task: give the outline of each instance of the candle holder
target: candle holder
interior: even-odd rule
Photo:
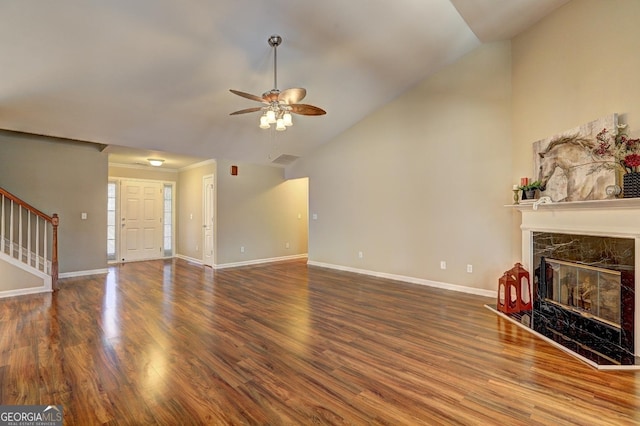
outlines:
[[[513,191],[514,195],[513,198],[514,202],[514,205],[518,205],[519,203],[519,189],[514,189]]]

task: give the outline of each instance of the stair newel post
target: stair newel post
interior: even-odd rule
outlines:
[[[58,291],[58,236],[57,238],[58,231],[59,219],[58,214],[53,214],[51,222],[52,226],[52,248],[51,271],[52,287],[54,291]]]

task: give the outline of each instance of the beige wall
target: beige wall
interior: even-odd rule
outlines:
[[[232,163],[238,165],[239,172],[237,176],[231,176],[230,171],[231,162],[218,160],[217,187],[217,237],[216,264],[220,265],[279,257],[307,254],[307,224],[308,184],[306,179],[285,181],[283,169],[274,167]],[[240,247],[245,247],[245,252],[241,253]]]
[[[511,201],[511,116],[510,43],[505,42],[484,45],[424,81],[309,156],[297,161],[288,171],[287,176],[309,176],[310,215],[317,214],[317,220],[310,219],[309,258],[313,261],[484,289],[495,290],[498,277],[510,266],[511,212],[502,205]],[[440,270],[440,260],[447,261],[447,270]],[[473,264],[473,274],[466,273],[466,264]]]
[[[107,156],[99,151],[96,145],[73,143],[35,136],[17,135],[6,132],[0,132],[0,186],[47,214],[58,213],[60,218],[59,235],[59,270],[61,274],[75,272],[99,270],[106,268],[106,228]],[[87,212],[87,220],[81,220],[81,212]]]
[[[4,291],[28,289],[32,288],[43,287],[44,283],[43,278],[37,276],[27,272],[20,268],[0,258],[0,278],[0,291]]]
[[[536,141],[612,113],[619,113],[621,121],[628,123],[631,134],[635,137],[640,136],[640,83],[638,75],[640,68],[640,26],[637,21],[640,16],[640,0],[580,0],[570,2],[526,32],[512,40],[513,118],[513,165],[512,182],[521,176],[532,176],[533,170],[532,143]],[[514,228],[514,256],[520,256],[518,229]],[[520,220],[519,213],[513,212],[514,217]]]
[[[129,179],[136,179],[153,180],[165,182],[176,182],[178,179],[178,171],[171,169],[171,170],[159,168],[145,167],[127,167],[120,165],[109,164],[109,177]]]
[[[203,192],[202,185],[204,176],[209,175],[215,175],[217,166],[215,162],[211,161],[198,166],[181,171],[178,176],[178,181],[176,193],[176,221],[177,225],[176,246],[176,253],[180,255],[199,260],[203,260],[202,252],[203,238],[203,205],[202,200]]]
[[[513,180],[522,175],[533,174],[532,143],[536,141],[612,113],[625,115],[633,135],[640,135],[640,79],[637,74],[640,67],[640,26],[637,21],[640,16],[640,0],[578,0],[567,4],[526,32],[515,38],[512,43],[513,71],[513,107],[514,169]]]

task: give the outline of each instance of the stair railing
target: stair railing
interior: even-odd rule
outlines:
[[[50,276],[53,290],[58,290],[58,232],[59,218],[57,214],[49,216],[0,187],[0,251],[25,264]]]

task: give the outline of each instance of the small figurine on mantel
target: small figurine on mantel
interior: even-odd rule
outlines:
[[[519,194],[520,188],[519,190],[519,185],[515,184],[514,186],[513,184],[513,194],[514,192],[513,201],[514,206],[519,204]]]

